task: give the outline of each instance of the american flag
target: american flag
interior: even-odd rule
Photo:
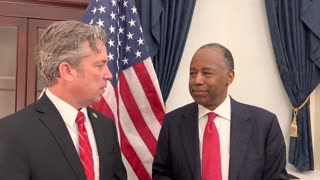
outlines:
[[[108,52],[108,65],[113,75],[113,79],[109,83],[101,101],[93,106],[96,109],[114,120],[117,126],[123,161],[127,169],[128,179],[132,180],[136,179],[145,180],[151,179],[152,164],[156,149],[157,140],[163,119],[164,113],[164,106],[158,82],[151,59],[149,55],[142,31],[138,14],[133,0],[92,0],[88,6],[82,20],[91,25],[98,25],[106,30],[108,38],[106,45]]]

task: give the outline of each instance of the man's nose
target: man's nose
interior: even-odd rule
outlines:
[[[199,84],[203,83],[203,75],[202,77],[201,73],[199,73],[195,75],[194,79],[194,83]]]
[[[105,67],[105,71],[103,75],[103,79],[106,80],[111,80],[112,78],[113,77],[111,72],[107,64]]]

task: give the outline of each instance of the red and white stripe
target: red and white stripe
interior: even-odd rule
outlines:
[[[129,180],[133,180],[137,179],[146,180],[151,179],[152,164],[156,149],[157,140],[163,119],[164,113],[164,106],[157,78],[150,58],[147,59],[121,72],[118,76],[119,80],[118,81],[117,87],[113,88],[110,82],[108,85],[101,101],[93,106],[96,109],[111,118],[114,119],[117,126],[120,144],[124,163],[126,167]]]

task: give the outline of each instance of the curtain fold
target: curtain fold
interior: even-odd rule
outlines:
[[[285,89],[293,107],[297,108],[303,104],[304,102],[320,82],[320,71],[319,67],[320,51],[320,41],[319,37],[320,31],[319,10],[320,6],[319,2],[308,0],[266,0],[266,9],[273,48],[280,76]],[[305,171],[310,170],[314,170],[314,165],[312,141],[311,133],[309,100],[298,112],[297,117],[298,137],[290,137],[289,154],[289,162],[299,169]]]
[[[176,75],[181,59],[185,45],[189,30],[192,18],[196,0],[135,0],[140,17],[145,37],[157,76],[159,81],[160,87],[164,101],[166,101],[168,97]]]

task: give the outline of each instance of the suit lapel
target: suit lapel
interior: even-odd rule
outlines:
[[[46,126],[54,137],[61,149],[73,170],[74,172],[80,180],[85,180],[85,176],[80,159],[76,150],[73,142],[65,124],[61,116],[56,108],[46,95],[44,94],[36,103],[36,111],[38,111],[40,115],[39,121],[40,120]]]
[[[94,133],[95,138],[97,146],[98,154],[100,158],[104,152],[105,151],[103,147],[106,147],[106,142],[103,140],[107,139],[103,136],[106,136],[106,133],[104,129],[103,128],[104,126],[100,124],[99,118],[98,115],[92,108],[89,107],[87,108],[88,116],[90,119]]]
[[[239,170],[241,163],[244,159],[245,155],[247,151],[247,145],[249,141],[252,129],[252,119],[250,119],[249,113],[245,111],[248,111],[242,107],[241,104],[231,99],[231,125],[230,146],[230,151],[229,172],[229,179],[232,180],[236,179],[237,175],[239,174]]]
[[[190,166],[193,176],[192,180],[193,179],[197,180],[197,179],[201,180],[200,167],[200,154],[199,150],[198,121],[198,108],[196,103],[192,103],[187,110],[187,113],[183,114],[182,117],[185,120],[181,122],[184,124],[179,127],[186,127],[181,129],[182,133],[180,133],[182,137],[180,138],[182,141],[184,146],[183,148],[186,153],[186,157]]]
[[[99,159],[100,172],[99,179],[105,179],[105,177],[103,177],[104,173],[102,173],[102,169],[103,170],[106,168],[102,167],[104,163],[101,162],[101,160],[106,160],[102,158],[106,156],[103,155],[106,154],[106,147],[108,146],[106,141],[106,137],[108,133],[106,131],[103,127],[106,127],[102,124],[101,124],[102,122],[99,116],[92,108],[89,107],[87,108],[88,116],[90,119],[94,133],[95,138],[96,142]]]

